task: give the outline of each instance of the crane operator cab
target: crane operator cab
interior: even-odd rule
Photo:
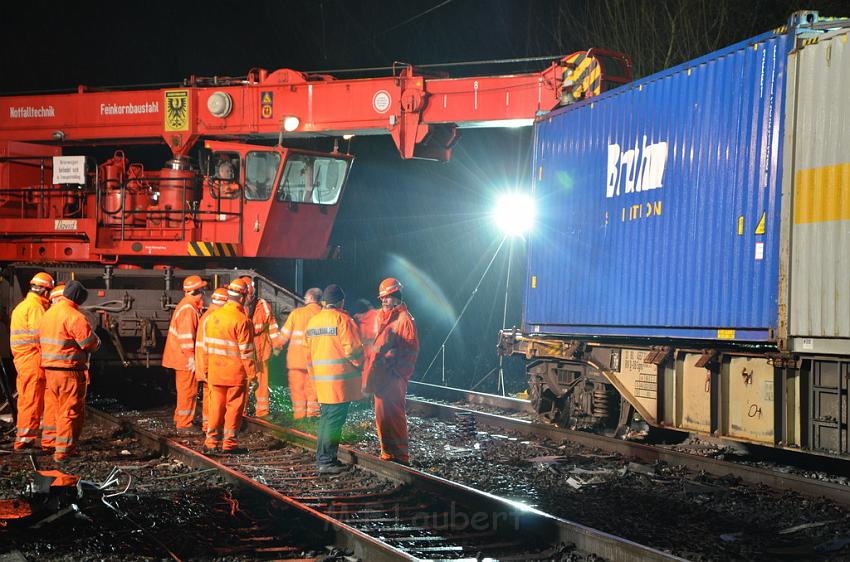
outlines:
[[[202,166],[205,187],[199,207],[200,214],[214,219],[203,224],[204,239],[243,244],[246,251],[256,247],[256,256],[322,258],[327,250],[327,245],[353,157],[339,153],[322,153],[291,149],[278,146],[269,147],[207,140],[204,147],[209,151],[206,166]]]

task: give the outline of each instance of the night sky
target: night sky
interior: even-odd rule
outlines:
[[[12,2],[5,4],[0,29],[0,93],[73,88],[78,84],[97,85],[176,83],[189,76],[241,76],[254,67],[311,71],[386,66],[398,61],[426,64],[556,55],[594,46],[625,50],[646,33],[638,24],[612,35],[599,20],[606,7],[622,3],[542,0],[427,0],[346,1],[316,0],[264,2]],[[356,159],[331,242],[343,245],[342,260],[322,263],[307,262],[305,280],[306,286],[339,283],[347,291],[349,305],[358,297],[373,298],[378,283],[384,276],[397,275],[406,286],[405,296],[418,324],[423,345],[415,378],[419,380],[478,282],[501,240],[488,217],[496,192],[530,183],[531,130],[465,130],[451,162],[401,161],[389,136],[353,139],[351,149]],[[495,337],[501,325],[509,251],[505,243],[446,348],[449,383],[470,386],[496,366]],[[841,15],[842,2],[734,2],[689,2],[687,12],[726,10],[716,38],[722,46],[781,25],[794,8],[813,5],[827,15]],[[515,242],[507,325],[519,324],[525,279],[523,245]],[[484,65],[451,70],[452,75],[507,73],[541,68],[543,62],[504,66]],[[674,64],[700,54],[700,45],[685,45],[674,53]],[[522,389],[521,365],[513,362],[511,390]],[[652,13],[665,2],[629,2]],[[331,149],[327,138],[310,143],[314,149]],[[268,262],[256,268],[272,273],[284,269]],[[439,358],[426,381],[439,381]],[[646,67],[652,72],[658,64],[646,54]],[[604,37],[618,44],[598,44],[593,40]],[[363,71],[339,77],[369,76]],[[277,278],[283,284],[291,287],[291,279]],[[673,9],[683,2],[666,2]]]

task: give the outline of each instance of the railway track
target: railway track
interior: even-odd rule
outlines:
[[[251,489],[299,511],[319,526],[332,530],[335,544],[364,560],[474,559],[488,558],[500,560],[550,560],[601,557],[612,560],[682,560],[677,557],[590,528],[553,517],[528,507],[411,469],[344,446],[340,450],[340,458],[354,468],[336,477],[318,476],[312,450],[315,442],[311,435],[253,418],[247,418],[240,444],[248,448],[249,454],[210,457],[202,454],[202,435],[176,437],[170,434],[171,410],[164,408],[152,411],[108,412],[92,409],[93,415],[134,432],[161,451],[197,468],[215,468],[232,484]]]
[[[527,437],[546,438],[556,442],[566,441],[650,463],[662,462],[683,467],[696,472],[703,472],[719,477],[732,476],[747,484],[764,485],[777,490],[789,491],[813,498],[827,498],[841,505],[850,506],[850,486],[806,478],[801,476],[644,444],[583,432],[569,430],[553,425],[536,422],[531,419],[532,410],[529,401],[474,392],[428,384],[411,382],[407,402],[408,412],[415,415],[456,421],[458,414],[474,418],[476,425],[501,432],[510,432]],[[463,403],[500,411],[497,415],[455,404]],[[454,404],[447,404],[436,401],[446,401]]]

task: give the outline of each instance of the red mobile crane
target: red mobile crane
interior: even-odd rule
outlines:
[[[274,71],[252,70],[244,79],[191,77],[179,88],[95,90],[82,86],[70,94],[0,96],[0,263],[11,263],[0,280],[0,305],[7,314],[26,292],[28,279],[38,269],[47,269],[59,280],[76,277],[95,290],[96,302],[87,308],[100,314],[97,323],[122,365],[151,365],[162,345],[173,301],[179,299],[173,266],[195,268],[185,274],[199,274],[218,284],[246,271],[207,268],[211,257],[220,264],[235,265],[234,258],[323,258],[353,157],[335,149],[329,153],[286,148],[281,140],[301,137],[391,134],[402,158],[450,159],[458,128],[531,124],[537,116],[566,103],[591,97],[631,79],[631,62],[624,54],[595,50],[570,55],[535,73],[450,79],[426,77],[409,65],[399,65],[390,77],[344,80],[286,69]],[[256,294],[269,300],[279,317],[295,307],[299,297],[263,278],[258,278]],[[132,147],[165,144],[172,156],[160,169],[148,169],[126,156]],[[97,163],[90,155],[98,145],[118,148],[110,159]],[[131,268],[168,262],[164,272]]]
[[[336,151],[326,154],[247,143],[254,140],[326,136],[391,134],[402,158],[449,160],[459,127],[504,126],[532,122],[535,117],[562,104],[598,94],[631,79],[631,60],[617,53],[596,50],[571,54],[538,73],[464,78],[427,78],[406,64],[390,77],[340,80],[328,75],[310,75],[288,69],[273,71],[253,70],[243,79],[190,77],[180,88],[101,91],[80,86],[75,93],[0,97],[0,261],[32,261],[138,263],[149,257],[198,256],[320,258],[325,252],[352,157]],[[127,158],[125,146],[165,143],[173,156],[160,170],[149,170]],[[80,155],[80,148],[95,145],[121,146],[112,159],[98,164],[90,159],[61,157],[64,151]],[[188,155],[203,140],[197,164]]]

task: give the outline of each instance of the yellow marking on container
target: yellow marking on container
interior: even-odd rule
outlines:
[[[735,338],[737,332],[733,329],[717,329],[717,339],[730,340]]]
[[[688,68],[687,71],[687,76],[691,76],[692,72],[692,68]]]
[[[537,287],[537,277],[536,275],[532,275],[531,278],[531,287],[532,289],[536,289]]]
[[[737,234],[738,236],[742,236],[744,234],[745,220],[744,216],[740,215],[738,218],[737,223]]]
[[[824,222],[842,220],[850,220],[850,162],[797,171],[795,183],[794,224],[800,224]]]
[[[764,235],[766,231],[765,226],[766,228],[766,211],[763,212],[761,216],[757,225],[754,233],[757,235]]]

